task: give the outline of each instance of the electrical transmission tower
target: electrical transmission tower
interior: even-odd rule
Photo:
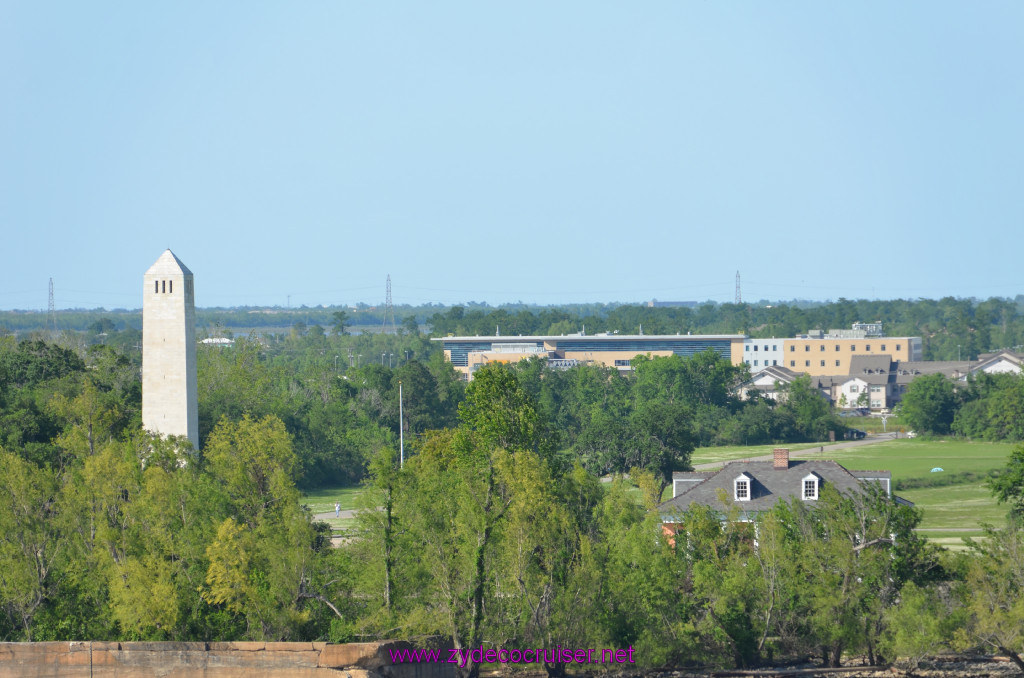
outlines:
[[[55,333],[57,329],[56,324],[54,292],[54,284],[52,276],[49,280],[48,309],[48,320],[50,325],[50,329]]]
[[[392,299],[391,277],[388,273],[386,285],[386,297],[384,313],[382,324],[382,333],[386,333],[397,334]],[[390,328],[388,325],[388,319],[390,315]]]
[[[735,304],[742,304],[741,285],[740,272],[737,270],[735,278]]]

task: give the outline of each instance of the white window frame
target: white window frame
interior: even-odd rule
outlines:
[[[820,481],[818,476],[812,473],[804,477],[801,481],[801,498],[805,501],[815,501],[819,499]],[[808,483],[813,481],[813,493],[808,493]]]
[[[734,479],[734,501],[750,501],[752,492],[752,478],[745,473],[742,473]],[[741,486],[744,491],[745,496],[741,496],[740,494]]]

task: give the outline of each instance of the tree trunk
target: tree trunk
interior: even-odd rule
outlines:
[[[836,642],[831,649],[831,654],[828,666],[832,668],[839,668],[841,665],[841,661],[843,646],[842,642]]]
[[[1023,675],[1024,673],[1024,661],[1019,654],[1008,648],[1001,646],[998,649],[1009,657],[1018,668]]]

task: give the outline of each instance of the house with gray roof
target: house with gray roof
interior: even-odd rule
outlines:
[[[806,375],[781,366],[772,366],[765,368],[737,387],[736,391],[739,398],[743,400],[749,399],[755,393],[763,397],[778,401],[784,400],[784,389],[796,379]],[[831,389],[835,377],[807,375],[810,380],[810,384],[827,400],[831,400]]]
[[[973,375],[978,373],[997,374],[1005,373],[1020,374],[1024,368],[1024,354],[1006,350],[1002,350],[994,353],[986,353],[978,356],[978,361],[970,366],[969,372]]]
[[[673,474],[673,497],[658,506],[663,523],[672,525],[675,515],[697,504],[723,509],[735,505],[741,512],[742,520],[752,520],[758,513],[769,510],[779,502],[797,498],[811,506],[816,506],[823,489],[830,486],[842,494],[861,492],[870,485],[876,485],[895,501],[910,505],[907,501],[893,495],[891,491],[891,471],[853,471],[832,460],[814,459],[791,460],[788,448],[776,448],[773,453],[773,461],[741,461],[728,463],[718,471],[677,472]]]

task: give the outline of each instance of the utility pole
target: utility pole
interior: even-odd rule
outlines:
[[[388,274],[386,281],[386,296],[384,312],[382,323],[382,333],[397,334],[394,314],[392,296],[392,288],[390,274]],[[388,318],[390,314],[390,331],[389,333]]]
[[[55,302],[54,299],[54,282],[52,276],[49,280],[48,311],[48,318],[52,331],[56,334]]]
[[[403,402],[402,383],[400,379],[399,382],[400,410],[400,419],[399,423],[400,431],[400,468],[404,468],[404,423]]]

